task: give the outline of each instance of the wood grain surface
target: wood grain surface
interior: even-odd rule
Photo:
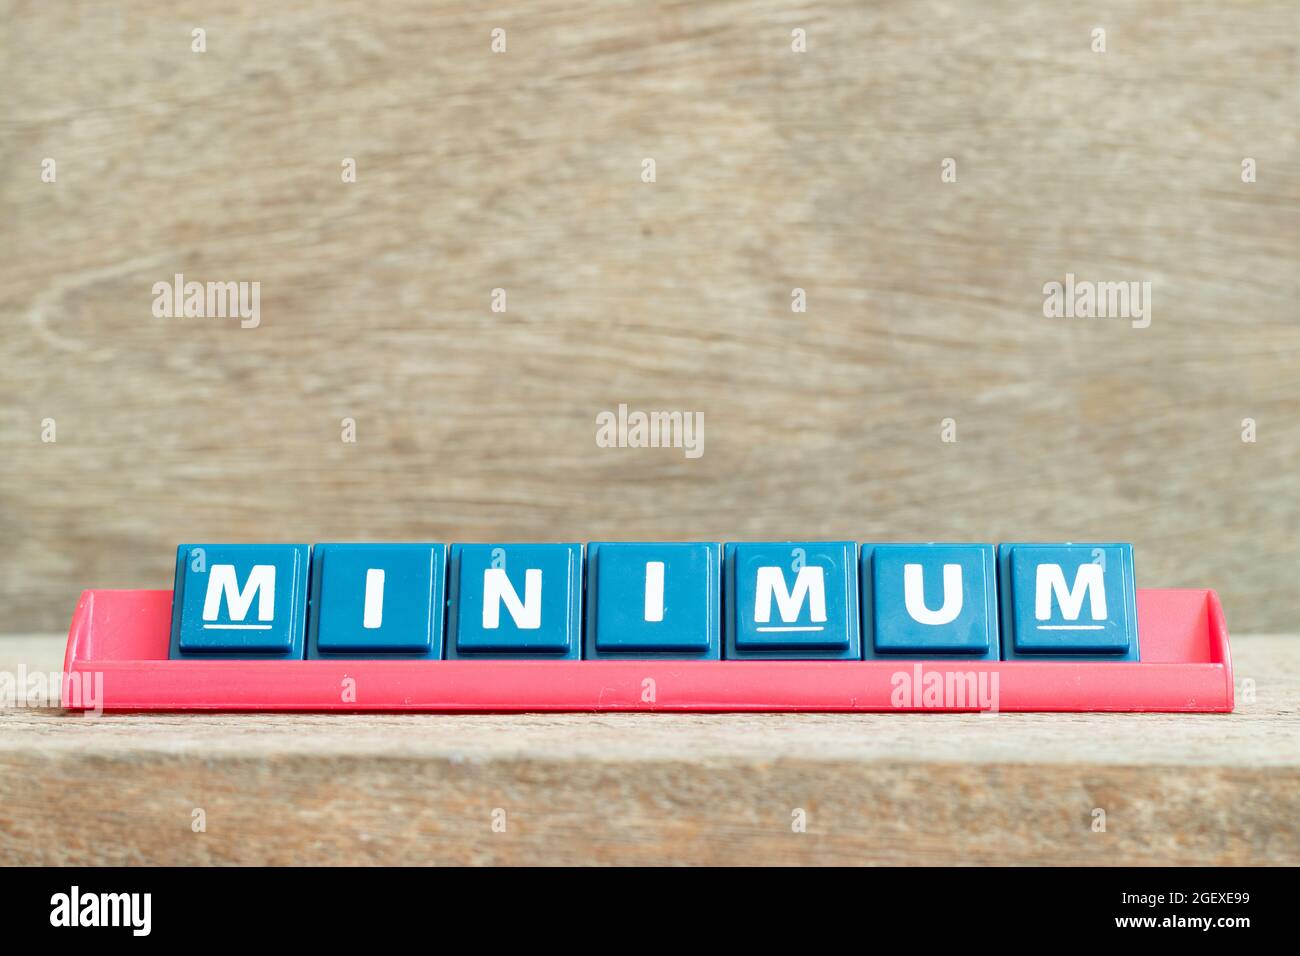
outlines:
[[[537,540],[798,538],[1134,541],[1143,586],[1214,586],[1235,630],[1294,631],[1300,530],[1300,6],[1291,0],[880,2],[531,0],[482,6],[453,2],[143,2],[114,6],[0,1],[0,630],[62,630],[83,587],[169,587],[177,542],[232,540]],[[154,318],[152,286],[181,272],[189,281],[260,282],[260,326],[219,318]],[[704,413],[705,450],[598,448],[596,415],[619,407]],[[1044,317],[1043,285],[1066,278],[1152,283],[1151,321]],[[727,793],[702,777],[695,791],[624,790],[601,770],[587,782],[613,812],[688,818]],[[1143,837],[1079,838],[1074,857],[1228,857],[1258,843],[1244,833],[1144,848]],[[302,799],[323,813],[375,771],[392,787],[411,769],[401,753],[368,757],[333,784],[297,777],[276,800]],[[850,767],[819,798],[822,815],[915,796],[905,761],[889,783]],[[1106,764],[1083,784],[1042,777],[1018,809],[1078,786],[1053,825],[1070,830],[1089,801],[1123,792],[1124,768]],[[773,815],[798,796],[804,758],[765,762]],[[752,833],[696,847],[721,859],[766,839],[806,854],[818,841]],[[229,781],[221,762],[197,773],[172,810]],[[971,858],[1014,858],[1033,844],[985,845],[974,827],[963,849]],[[1221,770],[1218,807],[1253,784],[1237,770]],[[237,859],[238,847],[191,840],[192,858]],[[164,747],[146,758],[155,782],[179,759]],[[569,770],[562,758],[530,771],[534,788]],[[528,855],[485,840],[464,858]],[[1200,799],[1190,791],[1150,812],[1186,811]],[[511,800],[507,775],[473,799]],[[645,772],[665,783],[679,762],[670,754]],[[139,855],[161,855],[164,837],[141,835]],[[72,780],[32,788],[36,808]],[[422,783],[466,772],[444,761]],[[430,835],[445,824],[408,806]],[[957,182],[940,181],[944,159],[956,160]],[[807,312],[792,312],[792,289],[806,291]],[[792,51],[792,30],[806,30],[807,52]],[[206,30],[206,53],[192,52],[193,29]],[[496,27],[506,29],[506,52],[489,48]],[[506,312],[492,311],[493,289],[506,289]],[[356,442],[341,441],[344,418],[356,421]],[[696,740],[716,725],[684,720]],[[943,783],[962,788],[960,760]],[[321,830],[322,856],[341,838]]]
[[[923,863],[1300,865],[1300,639],[1289,636],[1236,638],[1237,711],[1226,715],[454,715],[78,715],[51,709],[0,709],[0,862],[55,864],[394,864]],[[64,640],[50,636],[0,640],[0,671],[58,669]],[[1096,810],[1105,811],[1105,832],[1093,830]],[[795,832],[796,811],[803,811],[806,831]]]

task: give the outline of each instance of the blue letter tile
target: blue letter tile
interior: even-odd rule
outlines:
[[[1139,660],[1133,555],[1131,543],[1101,544],[1002,544],[998,547],[1004,659]]]
[[[431,544],[318,544],[313,548],[310,619],[307,658],[385,658],[402,657],[438,659],[442,657],[445,575],[445,545]]]
[[[582,549],[581,544],[453,544],[451,551],[451,574],[447,658],[518,658],[577,659],[581,657]]]
[[[720,628],[721,546],[709,543],[591,543],[587,549],[587,601],[585,651],[586,658],[665,658],[720,659]]]
[[[195,544],[178,546],[169,657],[173,658],[298,659],[303,658],[307,603],[309,546],[304,544]]]
[[[725,657],[735,659],[824,659],[857,660],[863,656],[859,628],[856,546],[853,542],[789,542],[785,543],[727,543],[725,550]]]
[[[1000,656],[994,546],[987,544],[862,544],[861,569],[865,657],[869,658],[926,658],[959,654],[966,659],[998,660]]]

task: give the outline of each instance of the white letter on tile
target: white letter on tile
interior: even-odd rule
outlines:
[[[376,629],[381,628],[385,580],[385,571],[381,569],[367,568],[364,604],[363,621],[363,629]]]
[[[664,611],[664,562],[646,562],[645,594],[644,605],[644,621],[649,622],[662,622]]]
[[[1104,583],[1103,569],[1099,564],[1082,564],[1078,569],[1073,587],[1067,591],[1063,570],[1059,564],[1042,564],[1037,567],[1035,612],[1036,620],[1047,620],[1051,618],[1051,598],[1054,593],[1065,620],[1078,620],[1085,595],[1090,598],[1090,608],[1093,620],[1104,620],[1108,617]]]
[[[542,569],[527,569],[525,573],[525,598],[522,604],[508,577],[504,568],[487,568],[484,573],[484,600],[482,616],[483,629],[495,629],[499,628],[500,604],[504,601],[515,625],[520,629],[539,629],[541,622]]]
[[[905,604],[909,615],[919,623],[929,625],[947,625],[960,615],[963,605],[962,570],[960,564],[944,564],[943,569],[943,603],[939,611],[931,611],[925,606],[924,593],[923,565],[914,563],[904,565]]]

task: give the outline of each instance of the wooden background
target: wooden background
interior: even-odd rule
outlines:
[[[1141,584],[1219,587],[1234,630],[1294,630],[1300,553],[1300,6],[1290,0],[1111,3],[901,2],[391,2],[156,2],[126,5],[0,2],[0,631],[64,629],[82,587],[169,587],[176,542],[219,540],[847,537],[882,540],[1124,539],[1136,543]],[[199,281],[260,281],[262,326],[241,331],[231,319],[154,319],[152,285],[178,273]],[[596,414],[619,405],[705,413],[705,451],[604,449],[594,443]],[[1154,321],[1044,318],[1042,286],[1070,272],[1087,281],[1151,281]],[[507,53],[489,52],[492,28],[507,29]],[[958,182],[939,181],[943,158],[957,159]],[[207,30],[207,53],[191,53],[192,28]],[[807,290],[807,313],[791,313],[792,288]],[[356,158],[358,182],[340,182],[343,158]],[[356,444],[339,440],[343,417],[356,419]],[[1258,182],[1241,182],[1242,158],[1256,159]],[[490,310],[492,289],[507,289],[508,312]],[[807,53],[790,51],[794,28],[807,30]],[[1107,53],[1090,50],[1096,26],[1107,29]],[[1257,421],[1258,442],[1242,443],[1243,418]],[[940,441],[942,419],[956,420],[957,442]],[[40,181],[44,158],[57,160],[57,182]],[[645,157],[657,161],[657,182],[640,181]],[[40,440],[45,418],[57,422],[57,443]]]

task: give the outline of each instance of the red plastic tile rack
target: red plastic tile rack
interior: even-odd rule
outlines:
[[[122,711],[366,711],[489,712],[564,711],[757,712],[949,711],[1140,712],[1231,712],[1234,690],[1227,627],[1214,590],[1138,589],[1137,598],[1141,662],[1056,661],[964,662],[949,659],[884,661],[715,661],[339,660],[168,660],[172,592],[168,590],[86,590],[74,611],[65,658],[63,700],[66,709]],[[101,693],[83,696],[80,688],[92,686]]]

